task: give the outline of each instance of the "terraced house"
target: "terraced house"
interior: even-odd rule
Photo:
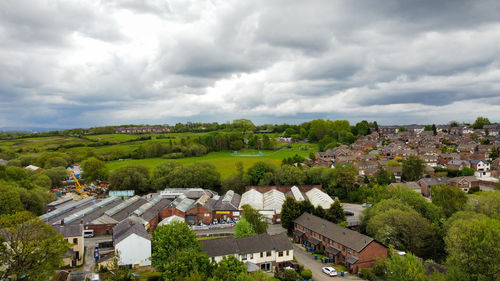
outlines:
[[[325,255],[333,259],[335,263],[341,263],[345,264],[349,271],[356,273],[359,269],[371,267],[375,264],[376,260],[382,258],[387,258],[387,247],[370,237],[320,218],[308,213],[304,213],[294,221],[294,232],[293,234],[295,242],[303,244],[316,250],[324,251]]]

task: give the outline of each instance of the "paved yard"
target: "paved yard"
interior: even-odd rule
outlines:
[[[354,275],[350,274],[346,272],[345,277],[340,277],[340,271],[338,277],[330,277],[326,275],[326,274],[322,272],[322,267],[327,266],[327,265],[322,263],[318,260],[314,260],[314,256],[305,251],[303,247],[293,243],[294,249],[294,255],[298,262],[298,263],[302,264],[306,268],[311,270],[313,275],[313,281],[329,281],[352,280],[364,280]]]

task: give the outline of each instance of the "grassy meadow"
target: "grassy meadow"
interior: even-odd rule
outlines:
[[[195,138],[207,133],[166,133],[160,135],[168,138],[155,138],[159,135],[152,134],[152,140],[136,140],[137,138],[149,135],[125,134],[114,134],[86,135],[82,138],[70,136],[57,136],[0,140],[0,151],[10,151],[18,153],[20,155],[28,154],[33,155],[39,155],[45,152],[65,152],[73,156],[77,162],[90,156],[100,156],[105,160],[107,155],[124,155],[113,159],[124,158],[120,160],[107,161],[108,169],[112,171],[120,167],[131,163],[135,163],[143,165],[149,168],[151,173],[157,165],[167,160],[162,158],[130,159],[129,155],[137,149],[142,143],[149,142],[167,142],[171,140],[175,142],[183,138]],[[234,151],[228,151],[212,152],[200,157],[189,157],[174,160],[184,164],[190,164],[196,162],[208,162],[213,164],[217,169],[223,178],[231,174],[236,172],[236,162],[242,162],[245,169],[259,161],[264,161],[273,163],[277,165],[281,164],[282,159],[293,156],[297,154],[303,157],[307,157],[311,151],[316,152],[318,149],[316,144],[303,143],[296,143],[289,147],[278,150],[262,150],[263,156],[242,156],[245,155],[257,155],[260,151],[256,150],[246,149],[237,152],[238,157],[233,155]],[[92,146],[97,142],[106,142],[106,145]]]

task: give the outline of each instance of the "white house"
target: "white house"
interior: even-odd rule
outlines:
[[[115,248],[115,252],[119,252],[120,257],[119,265],[143,266],[147,266],[151,265],[151,241],[145,228],[141,223],[129,217],[117,225],[113,229],[113,243]]]
[[[201,241],[203,249],[213,261],[218,262],[222,260],[224,256],[232,255],[246,264],[250,271],[255,266],[265,271],[276,271],[290,265],[293,260],[293,246],[285,233],[274,235],[264,234],[253,236],[236,238],[232,237],[205,240]]]
[[[489,162],[482,160],[470,160],[471,166],[475,171],[474,175],[477,177],[491,177],[490,164]]]

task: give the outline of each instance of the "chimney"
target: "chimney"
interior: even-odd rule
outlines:
[[[83,225],[84,222],[82,218],[80,221],[81,226],[82,225]]]
[[[65,218],[61,219],[61,225],[64,225],[64,219]]]

